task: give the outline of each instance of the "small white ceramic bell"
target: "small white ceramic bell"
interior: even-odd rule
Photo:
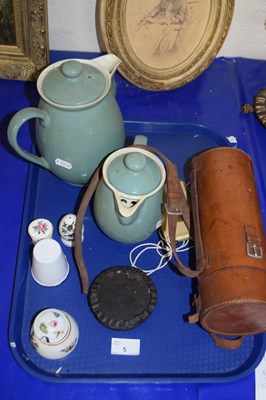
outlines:
[[[76,220],[76,215],[74,214],[67,214],[60,220],[59,227],[59,232],[61,239],[63,243],[64,244],[69,247],[73,247],[74,245],[74,232]],[[84,238],[84,224],[82,227],[82,241]]]
[[[43,218],[39,218],[34,220],[29,224],[28,229],[28,233],[32,240],[33,244],[35,244],[39,241],[43,239],[48,239],[52,238],[53,231],[53,227],[52,223],[48,220]]]

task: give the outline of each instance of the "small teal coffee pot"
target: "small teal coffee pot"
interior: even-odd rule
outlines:
[[[165,167],[159,158],[150,152],[144,149],[135,147],[128,147],[113,152],[105,161],[102,168],[102,176],[97,187],[94,198],[94,213],[96,221],[101,230],[109,237],[114,240],[124,243],[133,243],[142,241],[149,237],[155,230],[162,216],[162,209],[164,186],[166,176]],[[140,135],[135,138],[134,144],[144,144],[146,138]]]
[[[125,136],[123,119],[118,105],[115,99],[115,84],[113,76],[121,61],[112,53],[90,60],[71,59],[57,62],[47,67],[40,75],[37,82],[37,88],[41,98],[38,108],[26,108],[16,113],[11,120],[8,129],[8,140],[17,153],[27,160],[47,169],[61,179],[68,183],[80,186],[86,184],[101,160],[107,155],[113,151],[124,146]],[[35,155],[21,148],[17,140],[18,131],[24,122],[36,117],[36,141],[40,156]]]

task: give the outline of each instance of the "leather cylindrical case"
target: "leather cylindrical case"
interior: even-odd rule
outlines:
[[[191,189],[191,200],[193,216],[197,268],[204,268],[198,277],[198,290],[196,303],[198,318],[202,327],[210,333],[228,336],[246,336],[266,331],[266,265],[265,258],[266,254],[265,237],[262,215],[255,180],[252,161],[248,154],[238,149],[221,147],[209,150],[197,156],[192,159],[190,171]]]

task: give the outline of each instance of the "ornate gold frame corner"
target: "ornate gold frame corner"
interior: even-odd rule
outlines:
[[[27,80],[36,81],[41,71],[48,65],[49,61],[48,25],[48,19],[47,0],[13,0],[13,7],[15,27],[16,41],[15,45],[0,45],[0,78],[15,80]]]
[[[215,58],[227,35],[232,20],[234,7],[234,0],[183,0],[178,3],[173,0],[144,0],[136,0],[132,2],[128,0],[97,0],[96,14],[98,41],[102,51],[116,54],[123,62],[118,69],[122,76],[135,85],[141,88],[154,91],[160,91],[174,89],[190,82],[203,72]],[[179,49],[184,42],[190,50],[180,58],[181,52],[174,53],[176,59],[172,57],[172,63],[162,64],[167,59],[163,54],[157,59],[160,64],[156,65],[155,57],[150,64],[145,52],[152,44],[153,36],[150,36],[151,42],[147,38],[144,42],[152,23],[158,15],[156,8],[162,8],[168,5],[168,16],[164,14],[165,20],[153,25],[153,35],[157,33],[156,29],[160,32],[163,26],[168,24],[173,26],[171,34],[179,29],[177,22],[175,26],[173,20],[169,23],[169,13],[174,9],[176,22],[181,20],[181,12],[176,10],[182,2],[186,8],[187,15],[179,25],[183,32],[183,37],[178,39]],[[202,26],[200,32],[195,29],[195,21],[189,27],[189,21],[185,28],[184,20],[188,21],[190,15],[197,13]],[[139,25],[135,23],[144,20],[147,24],[143,33],[143,44],[140,34],[138,39],[134,38],[133,31],[137,33]],[[145,14],[144,10],[149,9],[150,13]]]

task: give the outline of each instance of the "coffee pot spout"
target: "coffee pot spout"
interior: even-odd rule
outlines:
[[[120,64],[121,64],[121,61],[116,55],[112,54],[107,54],[105,55],[104,55],[94,59],[94,62],[98,64],[106,70],[110,75],[112,77]]]
[[[121,197],[118,192],[115,192],[116,203],[117,209],[117,216],[121,224],[126,226],[132,224],[138,218],[144,198],[137,201],[133,201],[133,202],[129,199],[121,198]]]

